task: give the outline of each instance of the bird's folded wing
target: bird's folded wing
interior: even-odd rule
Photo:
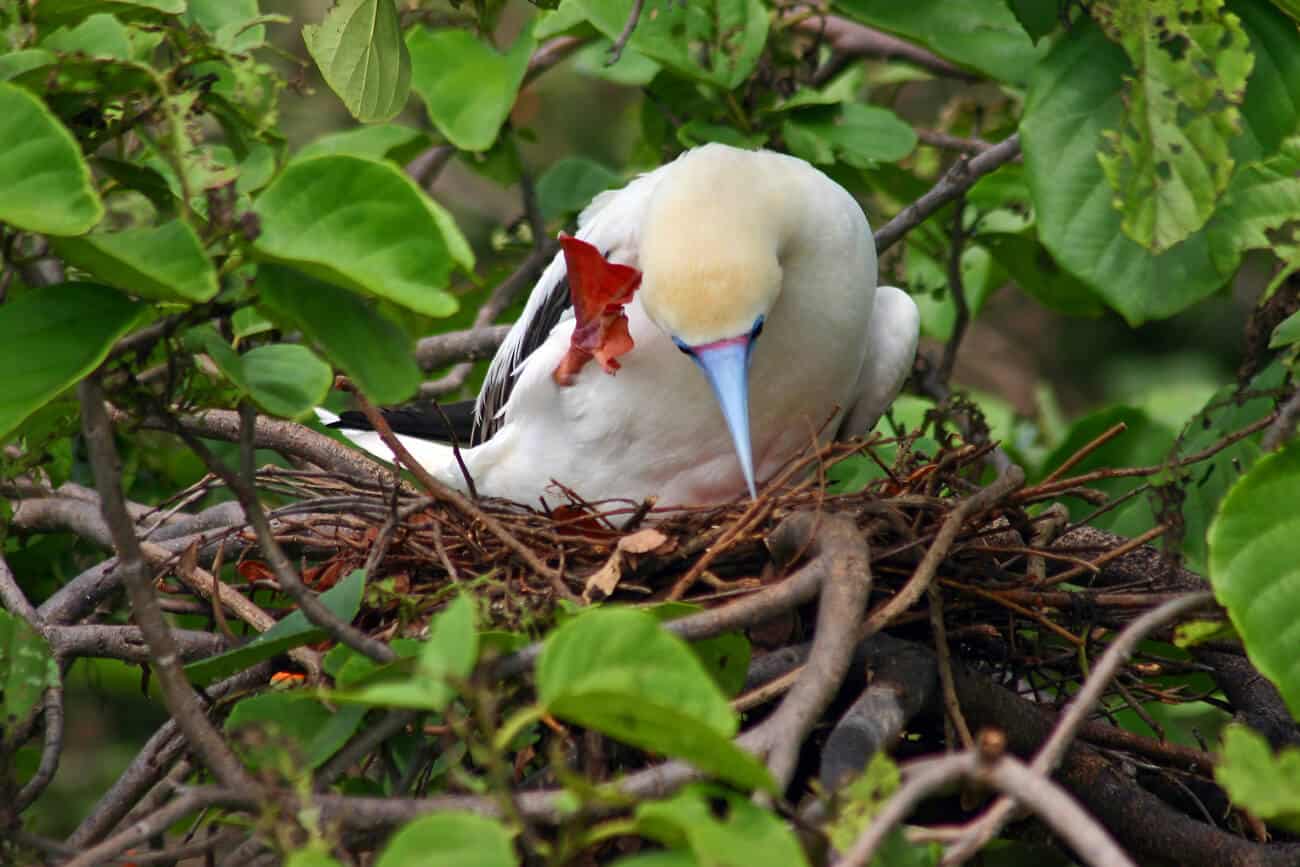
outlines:
[[[476,444],[490,438],[501,425],[501,414],[517,381],[519,369],[536,349],[546,341],[557,324],[572,315],[563,254],[556,254],[534,287],[523,311],[494,357],[482,386],[476,407]],[[637,178],[623,188],[600,193],[580,215],[576,237],[593,245],[611,262],[637,267],[640,232],[652,192],[666,170],[667,165]]]

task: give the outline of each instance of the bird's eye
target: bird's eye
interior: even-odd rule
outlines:
[[[751,340],[757,338],[762,333],[765,321],[765,317],[761,315],[756,319],[751,332]]]
[[[683,353],[693,357],[694,353],[690,346],[680,339],[674,336],[672,339],[677,348]]]

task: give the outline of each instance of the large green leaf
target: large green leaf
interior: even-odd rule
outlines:
[[[404,163],[415,156],[428,145],[430,138],[424,131],[394,123],[363,126],[325,135],[315,139],[305,146],[295,155],[296,160],[329,154],[344,154],[373,159],[390,159],[399,163]]]
[[[84,55],[91,58],[125,61],[140,58],[135,46],[142,43],[147,45],[149,41],[142,31],[130,29],[113,15],[101,13],[92,15],[74,26],[61,27],[42,39],[41,46],[64,55]]]
[[[807,867],[809,862],[791,828],[774,813],[757,805],[745,796],[719,786],[698,784],[687,787],[669,799],[642,804],[636,810],[637,827],[641,833],[669,847],[689,849],[699,864],[718,867]]]
[[[426,105],[430,119],[447,140],[461,150],[484,151],[492,146],[514,103],[536,41],[530,34],[521,35],[504,56],[468,31],[459,29],[429,30],[417,28],[408,33],[407,42],[414,67],[414,88]]]
[[[1155,256],[1132,240],[1124,232],[1097,154],[1105,130],[1118,128],[1122,118],[1124,77],[1133,71],[1123,51],[1087,22],[1081,20],[1034,71],[1021,126],[1026,172],[1037,215],[1039,237],[1057,261],[1080,278],[1132,324],[1173,315],[1220,288],[1236,268],[1239,258],[1221,239],[1237,237],[1230,228],[1216,227],[1221,215],[1168,251]],[[1233,158],[1241,165],[1274,152],[1295,131],[1300,100],[1300,53],[1294,50],[1294,25],[1266,4],[1253,0],[1235,5],[1256,58],[1241,108],[1242,134],[1229,142]]]
[[[536,188],[539,205],[544,217],[549,219],[580,211],[599,193],[622,184],[621,176],[599,163],[583,157],[568,157],[558,161],[539,177]]]
[[[766,42],[769,24],[769,12],[760,0],[702,0],[702,2],[657,4],[640,17],[629,43],[634,50],[672,69],[681,75],[727,89],[733,89],[745,81],[754,70]],[[607,38],[616,39],[623,30],[633,6],[633,0],[577,0],[588,20]]]
[[[1300,748],[1285,748],[1275,754],[1263,736],[1242,725],[1231,725],[1224,730],[1220,757],[1215,767],[1215,779],[1226,791],[1234,804],[1258,818],[1300,833]]]
[[[265,43],[265,25],[256,22],[261,16],[258,0],[189,0],[185,19],[197,24],[213,36],[215,43],[220,47],[231,52],[248,51]]]
[[[1282,143],[1279,152],[1268,159],[1246,166],[1235,174],[1217,212],[1208,227],[1211,254],[1220,270],[1230,270],[1236,267],[1242,252],[1252,249],[1270,249],[1275,241],[1268,234],[1300,218],[1300,139],[1292,138]]]
[[[262,227],[255,249],[266,258],[291,264],[326,281],[361,290],[431,316],[446,317],[457,311],[457,301],[445,290],[455,263],[471,269],[474,257],[451,217],[391,163],[340,154],[293,161],[255,202]]]
[[[772,782],[763,765],[731,742],[739,723],[722,692],[685,643],[665,630],[651,613],[629,609],[598,609],[575,618],[548,636],[537,667],[538,694],[543,707],[556,716],[598,730],[635,746],[688,760],[705,771],[746,787],[771,788]]]
[[[1106,0],[1092,9],[1111,37],[1125,49],[1136,71],[1125,87],[1124,114],[1118,130],[1107,130],[1100,160],[1122,216],[1122,230],[1142,246],[1160,253],[1205,225],[1231,178],[1234,163],[1229,153],[1229,141],[1239,133],[1239,106],[1253,61],[1239,18],[1222,10],[1223,0],[1199,0],[1191,5],[1170,0]]]
[[[461,594],[431,620],[428,640],[422,643],[414,659],[404,658],[359,677],[347,678],[347,688],[330,692],[331,701],[370,705],[442,711],[456,695],[456,682],[468,677],[477,661],[479,644],[475,623],[475,604],[472,596]]]
[[[0,608],[0,728],[8,730],[18,721],[24,718],[40,700],[46,688],[59,683],[59,670],[47,642],[23,619]]]
[[[1034,199],[1040,239],[1062,265],[1089,284],[1104,300],[1132,324],[1173,315],[1218,289],[1229,275],[1215,267],[1204,232],[1198,232],[1163,254],[1153,255],[1122,232],[1120,214],[1112,205],[1112,193],[1097,157],[1104,130],[1116,128],[1123,112],[1123,81],[1130,68],[1123,52],[1087,21],[1077,23],[1070,39],[1062,39],[1034,73],[1021,126],[1027,179]]]
[[[247,726],[258,726],[271,736],[273,746],[278,739],[288,739],[294,746],[293,759],[312,769],[319,767],[341,748],[358,728],[368,709],[358,706],[347,706],[334,710],[325,706],[311,693],[300,690],[271,692],[242,699],[232,709],[223,727],[233,733]],[[262,755],[260,750],[253,753],[258,756]],[[259,766],[265,762],[255,761]]]
[[[402,37],[394,0],[340,0],[320,25],[305,25],[302,32],[304,41],[328,85],[337,94],[354,117],[365,122],[388,120],[402,110],[409,94],[411,78],[411,58]]]
[[[783,124],[783,134],[792,153],[811,162],[829,164],[839,160],[858,168],[873,168],[877,162],[895,162],[904,158],[916,148],[917,137],[911,126],[888,109],[856,103],[849,103],[836,108],[816,107],[795,112]]]
[[[294,611],[242,647],[187,665],[184,672],[195,683],[202,686],[231,675],[299,646],[322,641],[328,637],[327,633],[310,623],[301,611]],[[328,590],[320,594],[319,601],[341,621],[350,623],[359,611],[365,584],[365,571],[357,568]]]
[[[332,370],[308,348],[297,344],[272,344],[260,346],[240,355],[210,325],[192,329],[191,335],[233,385],[272,415],[295,419],[304,417],[323,401],[333,381]]]
[[[197,302],[209,301],[219,290],[216,272],[200,241],[187,224],[178,219],[163,224],[108,233],[98,233],[55,241],[55,248],[69,263],[89,272],[92,278],[116,287],[130,294],[152,299]]]
[[[45,27],[76,24],[95,14],[107,13],[124,20],[140,17],[155,17],[159,15],[177,15],[186,11],[186,0],[42,0],[34,6],[36,20]]]
[[[904,3],[891,0],[835,0],[834,9],[871,26],[890,31],[920,42],[940,54],[956,62],[979,70],[995,78],[1022,85],[1034,65],[1045,53],[1046,42],[1036,47],[1007,5],[1006,0],[964,0],[954,3],[943,0],[912,0]]]
[[[0,220],[14,228],[54,235],[77,235],[87,231],[99,222],[103,214],[103,207],[92,181],[91,175],[74,138],[37,97],[25,89],[0,81]]]
[[[1259,671],[1271,680],[1279,689],[1293,715],[1300,717],[1300,639],[1300,511],[1293,506],[1300,502],[1300,443],[1293,442],[1282,450],[1263,458],[1229,490],[1209,531],[1210,576],[1217,598],[1226,608],[1244,643],[1248,655]]]
[[[0,390],[0,439],[12,432],[26,417],[102,363],[115,342],[129,331],[146,308],[108,287],[86,283],[67,283],[33,290],[0,305],[0,370],[4,370],[6,386]]]
[[[411,867],[418,864],[435,864],[441,867],[515,867],[520,863],[514,851],[511,833],[498,821],[479,815],[461,812],[444,812],[413,820],[395,833],[375,863],[375,867]]]
[[[381,404],[396,404],[411,398],[421,382],[421,373],[414,360],[412,339],[397,325],[353,292],[283,266],[267,264],[259,268],[255,284],[260,293],[259,303],[283,328],[301,331],[327,358],[345,372],[370,400]]]

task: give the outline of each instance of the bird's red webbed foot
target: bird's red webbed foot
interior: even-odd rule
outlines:
[[[628,319],[623,309],[641,283],[641,272],[633,267],[609,262],[596,247],[566,234],[561,234],[560,241],[565,257],[570,294],[575,313],[576,324],[568,350],[553,372],[553,381],[562,386],[571,385],[578,372],[594,357],[608,374],[614,374],[620,367],[617,357],[630,351],[634,345],[628,329]]]

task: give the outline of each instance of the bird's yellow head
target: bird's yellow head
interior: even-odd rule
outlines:
[[[646,312],[700,368],[711,385],[728,426],[751,496],[755,489],[748,411],[748,367],[756,338],[782,290],[783,275],[780,261],[788,214],[782,203],[781,179],[770,172],[764,156],[711,145],[684,156],[656,190],[640,237],[639,264],[643,274],[639,297]]]

